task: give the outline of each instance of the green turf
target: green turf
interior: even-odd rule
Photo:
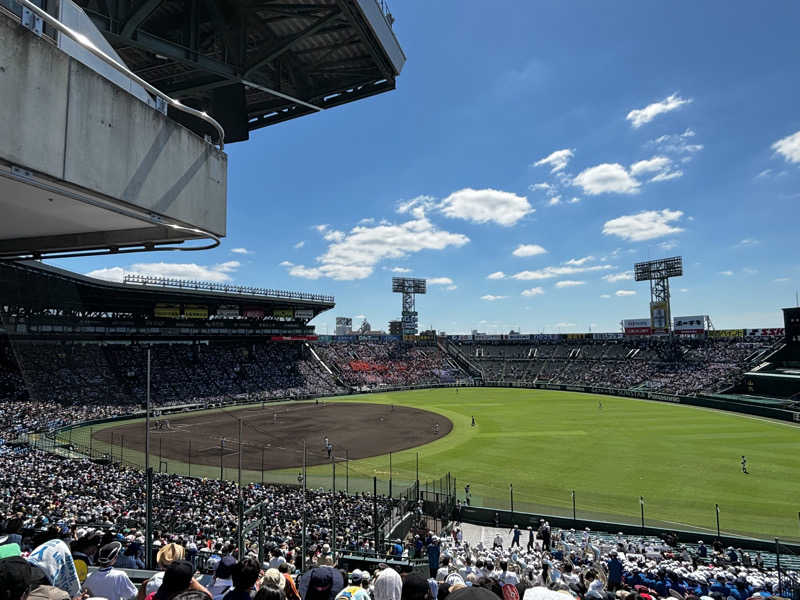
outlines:
[[[415,478],[416,453],[420,456],[420,481],[436,478],[449,471],[455,478],[462,497],[464,484],[471,483],[474,504],[509,509],[509,483],[513,483],[515,510],[572,515],[571,490],[575,490],[578,516],[639,523],[639,497],[644,495],[646,523],[659,526],[690,526],[700,531],[715,532],[715,504],[719,504],[722,532],[767,538],[800,539],[800,427],[737,414],[658,402],[556,391],[491,388],[464,388],[427,390],[347,397],[347,401],[382,402],[420,407],[447,415],[454,423],[453,433],[422,447],[392,455],[394,494]],[[350,490],[370,487],[372,475],[388,480],[388,456],[352,461],[349,466]],[[330,487],[330,466],[309,469],[310,483]],[[297,469],[267,472],[266,480],[294,481]],[[217,469],[193,466],[193,475],[217,476]],[[337,465],[337,488],[344,487],[345,465]],[[740,455],[747,455],[751,475],[741,474]],[[260,479],[260,473],[248,473],[248,479]],[[470,416],[475,415],[477,427],[470,427]],[[383,480],[379,491],[387,492]]]

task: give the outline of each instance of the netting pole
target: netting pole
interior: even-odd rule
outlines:
[[[89,453],[90,459],[93,458],[93,427],[90,427],[89,446]]]
[[[576,522],[576,497],[575,490],[571,490],[572,502],[573,522],[573,526],[575,526]]]
[[[641,527],[642,535],[644,535],[645,531],[644,510],[644,501],[643,496],[640,496],[641,518]]]
[[[782,596],[782,578],[780,562],[780,549],[779,538],[775,537],[776,551],[776,568],[778,572],[778,596]]]
[[[419,501],[420,490],[419,487],[419,452],[417,452],[416,455],[416,480],[415,478],[416,484],[416,500]]]
[[[161,472],[162,465],[163,461],[163,437],[159,437],[159,472]]]
[[[346,449],[346,494],[350,495],[349,494],[349,449]]]
[[[188,442],[187,462],[188,466],[188,476],[191,477],[191,464],[192,444],[191,439],[189,439]]]
[[[717,539],[721,538],[720,537],[720,520],[719,516],[720,512],[719,505],[715,504],[716,517]]]
[[[266,447],[262,446],[261,455],[261,483],[263,487],[264,481],[264,460],[265,448]]]
[[[222,481],[224,477],[223,468],[223,461],[224,443],[224,439],[223,437],[220,441],[220,449],[219,453],[220,463],[220,471],[219,480]]]
[[[305,438],[303,441],[303,468],[302,473],[303,493],[302,524],[301,545],[302,543],[301,553],[301,571],[305,572],[306,560],[306,512],[307,490],[307,446]]]
[[[331,543],[333,563],[336,564],[336,536],[337,514],[336,484],[336,466],[335,457],[333,457],[332,464],[332,495],[333,499],[332,516],[332,538]]]
[[[152,543],[152,479],[153,473],[150,463],[150,429],[151,395],[151,349],[148,345],[147,352],[146,389],[146,412],[145,427],[146,425],[145,440],[146,444],[145,453],[146,491],[146,521],[145,544],[146,561],[145,565],[147,569],[152,569],[153,560]]]
[[[125,440],[125,436],[121,434],[121,440],[120,459],[120,463],[124,463],[124,454]]]
[[[373,518],[374,538],[374,542],[376,557],[379,553],[379,544],[378,523],[377,496],[377,478],[375,475],[373,478]]]
[[[393,482],[392,471],[392,452],[389,452],[389,498],[392,498],[392,486]]]

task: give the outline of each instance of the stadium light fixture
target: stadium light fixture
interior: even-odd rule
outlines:
[[[682,256],[673,257],[636,263],[634,267],[634,275],[635,281],[650,281],[651,300],[650,304],[651,326],[653,333],[669,333],[671,329],[671,319],[669,278],[683,275],[683,267]]]
[[[426,294],[426,280],[415,278],[395,278],[392,278],[392,292],[402,294],[402,314],[401,318],[403,335],[416,335],[418,331],[418,314],[415,308],[415,294]]]

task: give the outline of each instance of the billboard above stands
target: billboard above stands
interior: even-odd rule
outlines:
[[[652,332],[651,323],[650,319],[645,318],[643,319],[631,319],[623,320],[622,325],[623,325],[624,335],[650,335]]]
[[[158,318],[180,318],[180,306],[176,304],[168,304],[160,303],[156,305],[154,311],[154,316]]]
[[[319,336],[313,335],[290,335],[288,336],[271,336],[271,341],[317,341]]]
[[[243,316],[250,318],[264,318],[265,314],[264,310],[260,308],[251,308],[245,307],[243,311]]]
[[[294,311],[291,309],[273,309],[272,316],[278,318],[294,318]]]
[[[714,338],[740,338],[744,336],[745,330],[741,329],[723,329],[721,330],[712,330],[708,331],[708,336]]]
[[[185,305],[183,313],[184,318],[191,319],[208,319],[208,310],[207,306],[199,305]]]
[[[342,317],[336,317],[335,322],[336,327],[352,327],[352,318]]]
[[[669,305],[665,302],[651,302],[651,319],[652,333],[657,334],[668,332],[670,322]]]
[[[708,318],[704,315],[696,315],[692,316],[674,317],[673,322],[673,329],[675,333],[682,334],[701,334],[705,332],[705,325]]]
[[[311,320],[314,316],[314,312],[310,309],[294,309],[294,317],[298,319],[306,319]]]
[[[623,338],[624,333],[618,332],[613,332],[609,333],[595,333],[591,334],[593,339],[619,339]]]
[[[785,328],[763,328],[759,329],[745,329],[745,335],[751,337],[767,337],[772,336],[777,337],[781,337],[785,335]]]
[[[221,305],[217,310],[216,315],[219,317],[223,317],[232,318],[239,317],[240,314],[238,305]]]

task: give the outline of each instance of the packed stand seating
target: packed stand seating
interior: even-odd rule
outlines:
[[[128,414],[141,410],[146,397],[146,348],[126,343],[112,344],[23,342],[14,344],[13,351],[7,344],[0,360],[0,430],[15,437],[22,432],[49,430],[73,423]],[[342,393],[346,390],[309,354],[298,344],[271,342],[229,344],[165,343],[151,345],[151,388],[154,408],[193,403],[209,404],[236,398],[260,400],[314,396]]]
[[[538,528],[496,530],[485,538],[466,539],[460,526],[453,528],[452,534],[440,539],[430,534],[416,535],[408,554],[428,557],[431,578],[440,590],[444,586],[450,593],[463,588],[488,588],[500,598],[511,597],[504,586],[514,586],[521,599],[577,598],[595,600],[689,599],[700,598],[747,600],[775,596],[791,597],[800,587],[798,572],[782,569],[780,579],[776,568],[765,568],[762,555],[724,546],[718,542],[708,547],[700,540],[689,548],[669,535],[663,539],[592,533],[588,528],[582,532],[553,529],[542,519]]]
[[[314,346],[320,357],[347,385],[355,387],[404,386],[436,384],[455,381],[460,370],[448,356],[435,347],[409,345],[402,342],[360,342],[322,344]]]
[[[502,382],[554,383],[631,389],[635,388],[679,394],[695,394],[706,391],[720,391],[737,383],[745,372],[754,366],[754,362],[776,343],[774,338],[684,340],[659,340],[652,337],[639,340],[584,340],[509,344],[475,343],[461,342],[450,347],[481,369],[483,381]]]
[[[27,552],[40,543],[51,526],[72,533],[91,528],[103,532],[111,531],[138,538],[146,526],[144,472],[111,464],[100,464],[86,460],[70,460],[33,449],[0,449],[3,468],[0,472],[0,541],[5,535],[22,534],[21,549]],[[238,489],[235,482],[155,473],[153,518],[154,530],[164,542],[180,539],[199,548],[237,539]],[[307,493],[306,510],[308,527],[306,544],[310,547],[330,543],[334,513],[337,521],[337,545],[354,549],[368,549],[373,527],[373,499],[371,495],[349,495],[309,489]],[[265,532],[268,543],[293,547],[300,546],[303,505],[303,492],[301,487],[253,483],[243,489],[244,506],[249,508],[265,500],[264,514],[270,516]],[[382,524],[394,504],[389,498],[377,496],[378,524]],[[257,543],[257,530],[246,534],[248,545]]]

